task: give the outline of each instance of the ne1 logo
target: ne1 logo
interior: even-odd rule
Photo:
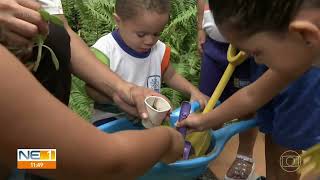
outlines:
[[[17,149],[17,169],[56,169],[56,149]]]

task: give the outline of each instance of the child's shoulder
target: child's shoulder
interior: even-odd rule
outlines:
[[[99,44],[104,44],[112,42],[113,39],[112,34],[113,33],[109,33],[105,35],[104,35],[98,39],[94,45]]]
[[[112,33],[109,33],[99,38],[92,46],[92,47],[97,49],[105,53],[105,54],[109,54],[106,52],[112,51],[112,50],[115,46],[116,43],[113,37],[112,38]]]
[[[163,46],[163,45],[166,46],[166,43],[162,42],[164,41],[158,40],[156,44],[154,45]]]
[[[154,45],[152,49],[153,51],[158,50],[162,51],[166,49],[168,47],[170,47],[168,45],[163,42],[159,40],[158,40],[156,44]]]

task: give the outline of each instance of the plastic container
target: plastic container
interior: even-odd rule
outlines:
[[[168,165],[160,162],[155,165],[152,169],[143,176],[138,179],[141,180],[190,180],[203,174],[207,167],[210,162],[217,158],[223,149],[227,141],[234,135],[241,132],[257,126],[257,120],[253,119],[245,121],[237,122],[224,127],[218,130],[211,132],[212,140],[211,145],[214,146],[210,152],[207,156],[200,157],[188,160],[182,160],[172,163]],[[126,119],[119,119],[114,121],[98,126],[99,129],[105,132],[112,133],[124,130],[145,129],[141,124],[134,124]],[[170,118],[170,123],[173,127],[179,116],[179,108],[171,113]],[[195,102],[192,103],[191,112],[196,111],[199,107],[199,103]]]

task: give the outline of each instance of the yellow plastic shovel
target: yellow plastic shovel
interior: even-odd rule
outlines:
[[[213,109],[221,95],[231,77],[236,67],[245,61],[247,58],[248,57],[245,52],[242,51],[238,52],[236,48],[230,44],[228,50],[227,55],[227,59],[229,63],[224,73],[217,86],[210,99],[203,112],[204,113],[206,113]]]
[[[313,173],[320,174],[320,144],[318,144],[309,149],[301,155],[301,158],[303,162],[303,166],[299,169],[300,174],[302,171],[304,174]]]
[[[238,50],[230,44],[228,50],[227,55],[227,59],[229,63],[224,73],[217,86],[210,99],[203,112],[201,113],[206,113],[213,109],[221,95],[228,82],[236,67],[246,60],[247,56],[244,52],[240,51],[240,52],[236,51]],[[198,157],[204,155],[207,151],[210,145],[211,140],[210,142],[211,137],[210,130],[206,131],[200,132],[195,132],[190,134],[187,136],[187,140],[190,141],[194,148],[196,157]]]

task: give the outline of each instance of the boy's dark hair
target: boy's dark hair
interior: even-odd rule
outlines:
[[[228,23],[232,28],[236,28],[237,31],[246,35],[251,35],[263,31],[268,31],[279,32],[286,31],[291,20],[293,19],[300,8],[303,7],[311,8],[320,7],[320,0],[209,0],[209,5],[214,17],[217,24]]]
[[[139,11],[144,10],[152,11],[156,12],[160,14],[167,13],[169,13],[170,9],[170,1],[168,0],[116,0],[115,7],[115,11],[119,16],[125,20],[127,20],[136,17]]]

